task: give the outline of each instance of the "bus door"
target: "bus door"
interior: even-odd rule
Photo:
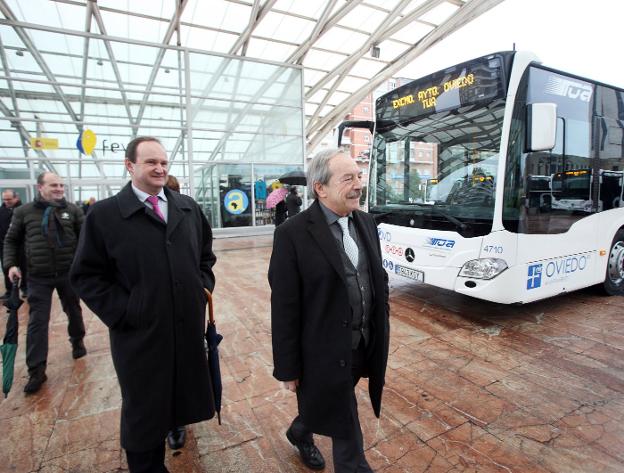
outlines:
[[[600,184],[599,207],[599,211],[622,207],[623,180],[624,174],[622,171],[613,171],[601,170]]]

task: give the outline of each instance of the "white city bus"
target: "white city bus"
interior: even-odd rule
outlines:
[[[541,66],[534,55],[524,52],[500,52],[453,66],[402,86],[377,99],[375,122],[343,122],[339,135],[345,127],[365,127],[374,132],[368,187],[368,211],[376,216],[386,270],[417,281],[498,303],[525,303],[600,283],[608,294],[624,294],[624,208],[621,208],[624,134],[624,90]],[[421,186],[419,175],[432,176],[428,186]],[[432,150],[429,156],[421,154],[428,148]]]

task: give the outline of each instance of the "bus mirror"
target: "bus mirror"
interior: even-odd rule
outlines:
[[[345,128],[361,128],[368,129],[372,135],[375,124],[373,121],[367,120],[363,121],[357,120],[358,121],[348,120],[350,121],[345,121],[340,124],[338,128],[338,148],[340,148],[342,144],[343,133]]]
[[[527,111],[528,151],[544,151],[551,150],[555,147],[556,141],[557,107],[555,103],[535,103],[527,105]]]

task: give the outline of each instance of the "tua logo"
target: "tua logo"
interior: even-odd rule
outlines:
[[[567,79],[564,79],[559,77],[551,76],[548,80],[545,90],[546,93],[567,97],[574,100],[580,100],[584,102],[590,102],[592,94],[592,87],[589,85]]]

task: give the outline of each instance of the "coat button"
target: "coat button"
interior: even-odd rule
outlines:
[[[343,320],[342,322],[342,326],[344,327],[348,327],[349,323],[347,320]]]
[[[167,240],[166,243],[167,246],[171,246],[172,242],[169,240]]]
[[[339,362],[339,366],[343,368],[347,365],[346,364],[345,360],[340,360]]]

